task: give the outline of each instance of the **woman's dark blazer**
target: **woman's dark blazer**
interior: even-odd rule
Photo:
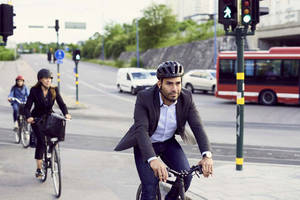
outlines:
[[[60,109],[64,115],[68,114],[68,110],[66,105],[63,100],[56,86],[55,89],[54,87],[56,93],[56,97],[53,101],[52,96],[52,95],[49,88],[49,90],[47,96],[46,95],[47,101],[44,97],[43,92],[41,86],[37,86],[39,87],[32,87],[25,106],[25,114],[27,119],[30,117],[40,117],[46,114],[49,114],[53,112],[53,106],[56,99],[56,101]],[[34,107],[32,111],[31,110],[33,104],[34,102]]]

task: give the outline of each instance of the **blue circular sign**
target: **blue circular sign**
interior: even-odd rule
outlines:
[[[59,49],[55,52],[55,56],[57,60],[62,60],[64,58],[65,54],[63,50]]]

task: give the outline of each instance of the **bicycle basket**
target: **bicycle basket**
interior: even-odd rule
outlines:
[[[54,114],[48,115],[44,123],[42,130],[46,136],[53,137],[57,137],[59,141],[64,141],[65,137],[65,129],[66,123],[64,119],[63,118],[58,116]]]

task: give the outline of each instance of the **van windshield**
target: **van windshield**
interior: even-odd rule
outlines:
[[[132,73],[133,80],[134,79],[148,79],[150,76],[150,74],[146,72],[136,72]]]

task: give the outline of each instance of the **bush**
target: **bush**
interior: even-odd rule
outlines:
[[[11,49],[7,49],[1,48],[0,51],[0,60],[2,61],[6,61],[15,60],[14,52],[15,51]]]
[[[124,61],[120,60],[115,60],[115,66],[119,68],[120,68],[124,67],[125,63]]]
[[[130,62],[130,67],[137,67],[137,58],[135,57],[133,57]],[[144,67],[144,65],[141,59],[139,61],[139,67]]]

